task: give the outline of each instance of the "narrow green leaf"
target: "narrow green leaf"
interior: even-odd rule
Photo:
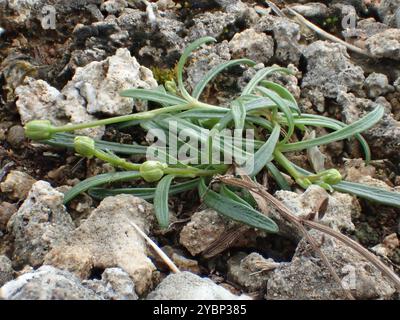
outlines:
[[[196,85],[192,93],[193,98],[198,99],[199,99],[204,89],[207,85],[210,82],[220,73],[226,69],[236,65],[245,64],[250,66],[254,66],[256,64],[254,61],[247,59],[235,59],[237,60],[233,60],[220,64],[213,68],[208,72],[206,74]]]
[[[156,188],[118,188],[114,189],[100,188],[92,188],[88,190],[88,194],[94,198],[101,200],[109,196],[114,196],[120,194],[129,194],[140,197],[146,200],[150,200],[154,199],[155,195]],[[200,179],[195,179],[190,181],[189,181],[172,185],[169,190],[169,196],[174,195],[197,188]]]
[[[263,118],[255,116],[247,116],[246,120],[254,124],[266,129],[270,132],[273,130],[273,126],[271,122]]]
[[[179,60],[177,67],[177,75],[178,87],[180,92],[185,99],[189,100],[193,99],[192,98],[185,88],[184,86],[183,79],[183,69],[185,65],[188,58],[192,52],[203,44],[210,42],[216,42],[216,39],[215,39],[211,37],[203,37],[193,42],[189,45],[187,46]]]
[[[147,146],[143,146],[135,144],[123,144],[95,139],[96,148],[104,151],[108,150],[118,154],[133,155],[146,155]],[[40,142],[56,147],[63,147],[71,149],[74,149],[74,138],[77,136],[72,134],[66,133],[56,133],[53,138],[49,140],[41,141]]]
[[[246,117],[246,110],[244,105],[239,99],[232,101],[231,108],[232,118],[233,118],[235,125],[235,129],[242,130],[244,129]]]
[[[384,108],[380,105],[371,112],[362,118],[355,122],[345,127],[338,130],[327,135],[310,140],[302,141],[294,143],[287,144],[279,146],[280,151],[285,152],[301,150],[316,146],[322,145],[341,140],[348,138],[364,131],[370,128],[380,121],[384,114]]]
[[[294,119],[296,126],[301,125],[329,128],[335,130],[343,128],[348,126],[347,125],[337,120],[316,115],[310,115],[304,114],[300,117]],[[354,135],[360,144],[365,156],[365,160],[367,164],[371,161],[371,152],[368,144],[364,137],[359,133]]]
[[[290,191],[291,189],[290,185],[289,184],[282,174],[278,169],[272,162],[268,162],[266,165],[267,168],[269,172],[274,179],[282,190],[286,190]]]
[[[251,157],[246,165],[245,170],[249,176],[255,176],[263,169],[265,165],[273,159],[273,153],[278,142],[280,134],[280,126],[276,125],[273,130],[269,138],[257,152]]]
[[[252,94],[253,91],[260,82],[269,75],[274,72],[283,72],[288,74],[292,74],[291,73],[287,68],[275,67],[269,67],[260,70],[256,73],[246,86],[242,92],[241,96]]]
[[[223,196],[213,191],[208,189],[205,184],[204,179],[201,179],[199,186],[199,193],[205,204],[209,207],[217,211],[221,214],[231,219],[265,231],[272,233],[276,233],[279,229],[276,223],[271,219],[264,215],[260,213],[254,209],[237,202],[229,198]]]
[[[164,93],[158,90],[144,89],[130,89],[123,91],[119,94],[123,97],[138,99],[155,102],[159,103],[163,105],[167,104],[170,105],[178,105],[187,103],[185,100],[173,95],[168,93]]]
[[[64,198],[64,205],[70,201],[74,198],[81,193],[86,191],[91,188],[101,185],[115,182],[120,181],[125,181],[137,179],[141,178],[140,172],[135,171],[123,171],[125,172],[120,172],[101,174],[87,179],[81,182],[76,185],[71,189],[65,193]]]
[[[168,203],[169,191],[171,183],[175,177],[174,175],[167,175],[162,178],[157,185],[155,192],[154,203],[155,213],[159,224],[161,228],[168,228],[169,222],[169,212]]]
[[[249,207],[253,207],[250,204],[240,197],[234,192],[227,187],[226,185],[222,184],[220,188],[220,194],[224,196],[242,204]]]
[[[291,102],[299,115],[301,114],[301,112],[299,108],[296,100],[289,90],[279,84],[269,81],[263,80],[262,82],[261,80],[261,85],[276,92],[278,94],[284,99],[285,99]]]
[[[375,187],[357,183],[343,181],[339,183],[331,186],[337,191],[349,193],[365,199],[370,201],[386,205],[400,208],[400,192],[395,192],[387,191],[383,189]]]
[[[386,205],[400,208],[400,193],[398,192],[387,191],[383,189],[363,184],[345,181],[342,181],[338,183],[331,186],[336,191],[342,192],[349,193],[364,199],[374,202]],[[298,166],[293,164],[294,167],[302,174],[306,175],[310,175],[311,173],[304,169]]]
[[[287,142],[293,134],[294,132],[294,120],[293,115],[289,107],[281,97],[275,92],[269,89],[261,87],[257,87],[257,88],[261,93],[269,98],[276,103],[278,107],[284,114],[286,118],[288,125],[288,131],[286,136],[282,142],[281,141],[282,144]]]

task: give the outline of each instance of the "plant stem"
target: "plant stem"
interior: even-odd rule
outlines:
[[[135,120],[144,120],[151,119],[156,116],[161,114],[170,113],[188,110],[193,108],[210,109],[208,110],[217,109],[225,109],[221,107],[208,104],[192,99],[188,103],[166,107],[138,113],[104,119],[86,123],[73,124],[69,124],[53,128],[53,133],[63,132],[67,132],[89,128],[107,125]]]
[[[186,177],[191,176],[198,176],[196,177],[205,176],[212,176],[216,174],[223,174],[227,169],[228,168],[223,168],[211,170],[204,170],[191,167],[187,168],[169,168],[171,167],[164,169],[164,173],[167,174],[172,174],[178,176],[182,176]]]
[[[293,165],[283,154],[280,150],[276,149],[275,148],[274,155],[274,159],[289,173],[302,188],[306,189],[311,183],[305,176],[299,173]]]
[[[112,124],[134,120],[143,120],[150,119],[160,114],[180,111],[187,110],[192,108],[192,104],[188,103],[189,104],[184,104],[166,107],[138,113],[121,116],[104,119],[91,122],[87,123],[71,124],[66,125],[57,127],[54,128],[54,133],[61,132],[65,132],[78,130],[100,126]]]
[[[138,171],[140,168],[140,164],[137,164],[129,162],[124,159],[117,156],[113,154],[108,153],[101,150],[95,150],[95,152],[94,156],[116,167],[120,167],[127,170],[132,171]]]
[[[274,154],[274,159],[291,175],[294,179],[303,178],[304,176],[299,173],[292,164],[282,153],[282,152],[277,149],[275,149]]]

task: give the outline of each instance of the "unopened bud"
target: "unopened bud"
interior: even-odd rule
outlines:
[[[95,142],[92,138],[85,136],[76,136],[74,140],[74,148],[76,152],[80,155],[88,158],[92,158],[95,154],[96,149],[95,148]]]
[[[157,161],[146,161],[140,166],[140,170],[139,170],[143,179],[148,182],[155,182],[160,180],[164,175],[164,169],[168,167],[167,165]]]
[[[53,135],[54,131],[54,128],[49,120],[34,120],[27,123],[24,128],[25,130],[25,136],[30,139],[35,140],[44,140],[51,139]]]

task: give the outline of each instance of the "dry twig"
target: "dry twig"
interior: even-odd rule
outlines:
[[[129,222],[133,228],[134,227],[137,232],[144,238],[155,251],[166,264],[170,269],[171,271],[175,273],[179,273],[180,271],[170,258],[158,247],[156,243],[147,236],[136,224],[131,221],[129,221]]]
[[[371,263],[387,277],[391,280],[397,289],[400,290],[400,279],[394,272],[372,253],[356,242],[348,237],[326,226],[314,221],[310,221],[296,216],[280,201],[274,197],[258,184],[252,181],[251,182],[236,178],[230,177],[222,176],[217,179],[227,184],[244,188],[258,194],[273,205],[276,208],[283,218],[292,223],[304,234],[307,240],[313,247],[320,256],[322,260],[326,263],[335,279],[337,281],[341,282],[336,273],[329,264],[329,262],[314,240],[309,234],[305,226],[312,228],[329,235],[344,243],[356,251]],[[346,290],[347,295],[350,297],[350,292]]]

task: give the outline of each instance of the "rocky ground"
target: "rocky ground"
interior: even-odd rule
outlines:
[[[241,228],[242,235],[231,247],[216,256],[208,253],[207,248],[238,224],[226,220],[214,211],[202,207],[195,192],[189,192],[172,199],[171,204],[173,223],[167,231],[160,231],[155,221],[152,204],[129,195],[110,197],[99,203],[86,195],[78,197],[66,208],[63,204],[63,191],[83,179],[113,169],[98,161],[81,159],[71,152],[32,144],[24,137],[23,124],[34,119],[47,119],[58,125],[85,121],[146,110],[147,104],[133,104],[130,99],[119,97],[118,92],[130,88],[153,88],[171,78],[178,58],[189,42],[206,35],[215,37],[219,42],[196,51],[187,70],[187,87],[192,87],[211,67],[234,58],[248,57],[259,63],[254,68],[233,70],[218,78],[207,94],[209,101],[224,104],[224,98],[244,86],[257,68],[275,64],[289,67],[297,76],[276,76],[273,80],[284,84],[296,97],[303,112],[320,114],[351,123],[379,104],[385,106],[386,114],[379,124],[365,133],[375,159],[367,166],[360,160],[362,153],[352,141],[331,144],[323,149],[329,163],[340,169],[346,180],[400,191],[400,0],[285,1],[288,5],[324,30],[361,49],[360,54],[334,41],[328,41],[289,15],[282,1],[273,1],[287,16],[279,16],[262,1],[219,0],[157,1],[146,7],[142,1],[108,0],[0,0],[0,299],[341,299],[346,297],[323,263],[299,234],[289,228],[285,235],[273,236],[248,228]],[[313,186],[304,191],[276,191],[275,196],[300,215],[309,213],[320,199],[329,199],[322,222],[346,234],[373,251],[400,275],[399,210],[362,201],[352,196],[336,192],[330,195],[320,187]],[[362,257],[336,240],[312,231],[337,273],[346,282],[356,278],[351,294],[358,299],[397,299],[398,295],[392,283]],[[84,131],[88,135],[122,143],[141,142],[142,132],[100,128]],[[165,264],[128,222],[133,221],[162,248],[182,272],[171,275]],[[49,29],[48,13],[55,9],[55,29]],[[342,24],[354,16],[356,24],[344,30]],[[304,165],[304,156],[294,153],[292,160]]]

